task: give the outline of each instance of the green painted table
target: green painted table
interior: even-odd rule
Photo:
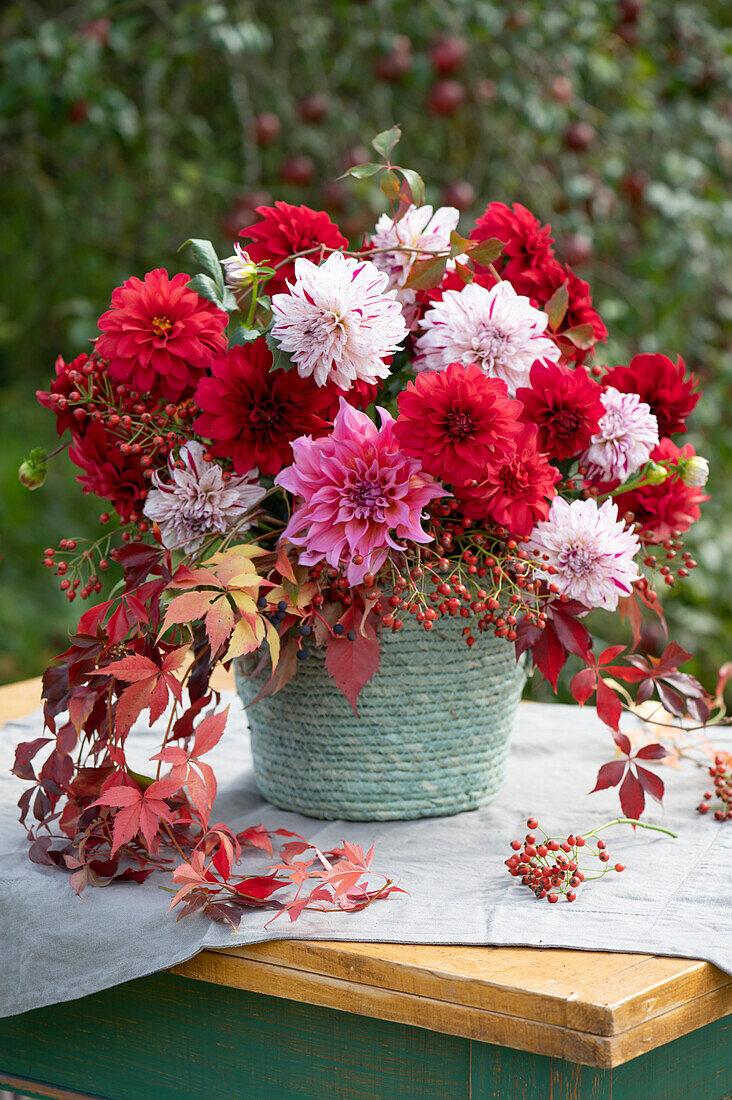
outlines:
[[[725,1100],[732,1095],[732,978],[704,962],[643,956],[526,948],[490,948],[285,941],[203,953],[172,971],[150,976],[71,1002],[0,1020],[0,1086],[35,1097],[119,1100],[504,1100]],[[0,722],[30,712],[38,702],[38,681],[0,689]]]

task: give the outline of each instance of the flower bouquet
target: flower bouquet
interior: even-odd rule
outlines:
[[[549,229],[523,207],[492,202],[463,238],[456,209],[425,206],[422,178],[391,159],[400,134],[395,127],[372,142],[380,159],[348,170],[357,179],[376,178],[392,207],[355,248],[325,213],[280,202],[265,208],[221,263],[208,240],[185,242],[201,271],[193,277],[156,270],[116,288],[90,352],[56,364],[56,378],[38,400],[53,413],[83,490],[110,501],[117,520],[93,543],[70,538],[44,554],[70,601],[98,594],[111,560],[124,574],[108,598],[85,611],[68,649],[44,675],[45,714],[49,737],[20,748],[16,772],[32,782],[21,802],[42,824],[58,820],[63,847],[35,833],[36,856],[98,879],[146,873],[171,846],[187,859],[224,842],[208,835],[216,778],[201,757],[223,733],[224,715],[203,716],[216,699],[209,682],[215,664],[236,662],[239,691],[248,706],[257,782],[271,802],[315,816],[371,819],[453,813],[486,802],[501,783],[514,713],[530,663],[554,686],[570,653],[583,664],[571,687],[580,705],[595,695],[598,712],[617,736],[620,710],[655,695],[671,714],[708,718],[706,693],[677,667],[688,655],[672,643],[659,662],[617,646],[595,657],[585,615],[596,607],[628,618],[637,644],[643,611],[662,615],[654,585],[670,586],[695,566],[680,537],[699,516],[708,464],[678,439],[699,396],[695,377],[663,354],[637,354],[627,366],[602,367],[592,357],[607,333],[586,284],[557,259]],[[169,720],[152,776],[132,770],[125,749],[127,733],[143,711],[155,722],[168,707]],[[626,816],[635,817],[664,784],[633,760],[600,783],[618,782]],[[20,473],[31,488],[42,482],[47,456],[36,450]],[[49,743],[51,750],[39,772],[30,762]]]

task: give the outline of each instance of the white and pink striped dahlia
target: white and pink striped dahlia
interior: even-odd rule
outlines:
[[[637,393],[623,393],[609,386],[600,397],[606,413],[599,419],[599,432],[591,436],[591,444],[581,457],[581,462],[587,466],[587,476],[593,480],[608,481],[625,480],[644,466],[659,441],[658,422],[649,405],[642,402]]]
[[[300,500],[282,536],[301,549],[298,560],[304,565],[313,565],[323,560],[345,571],[350,585],[360,584],[367,572],[375,573],[385,562],[389,549],[403,549],[402,539],[425,544],[432,539],[421,527],[422,511],[431,500],[448,494],[431,476],[422,471],[418,460],[404,455],[394,433],[394,420],[386,410],[380,408],[381,426],[377,427],[366,414],[355,409],[342,398],[331,434],[317,439],[304,435],[293,443],[294,464],[278,473],[276,482]]]
[[[532,306],[528,298],[518,295],[511,284],[504,280],[489,290],[475,283],[469,284],[459,291],[449,290],[425,314],[422,324],[424,331],[416,341],[415,369],[420,370],[444,370],[451,363],[476,364],[488,375],[505,381],[512,396],[519,386],[528,386],[531,368],[535,362],[557,362],[561,354],[555,343],[544,335],[548,322],[548,315]]]
[[[548,518],[534,527],[528,549],[540,551],[541,557],[536,560],[535,568],[539,571],[553,565],[557,571],[546,578],[557,585],[560,592],[590,608],[616,609],[619,597],[631,595],[633,582],[640,576],[636,559],[640,546],[638,538],[618,516],[617,504],[608,499],[599,507],[594,499],[568,501],[557,495],[552,502]]]
[[[295,260],[295,282],[288,284],[291,293],[273,295],[272,310],[275,318],[272,337],[277,346],[291,357],[301,377],[312,376],[319,387],[331,382],[346,392],[357,381],[373,384],[389,375],[389,366],[385,360],[398,350],[407,333],[407,328],[394,290],[388,291],[389,275],[378,270],[373,263],[346,257],[340,252],[333,252],[320,266],[302,257]]]
[[[370,243],[377,250],[371,258],[374,265],[389,275],[389,289],[396,288],[398,297],[402,304],[411,304],[415,298],[415,291],[403,287],[415,262],[426,258],[413,250],[442,251],[450,248],[450,235],[457,227],[460,212],[454,207],[441,207],[434,211],[431,205],[417,207],[411,205],[397,222],[387,214],[382,214],[376,224]]]

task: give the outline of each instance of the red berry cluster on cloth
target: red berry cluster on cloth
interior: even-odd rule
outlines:
[[[585,834],[570,834],[565,838],[550,837],[541,829],[536,818],[529,818],[526,825],[531,831],[526,834],[523,843],[517,840],[510,842],[513,853],[505,862],[510,875],[517,878],[539,898],[554,904],[562,897],[569,902],[576,901],[578,888],[589,878],[600,878],[609,871],[622,872],[626,867],[619,862],[610,867],[610,855],[605,841],[593,832]],[[536,829],[542,834],[543,839],[537,839]],[[580,866],[580,860],[585,860],[584,869]],[[598,873],[590,874],[590,868]]]
[[[701,814],[707,814],[711,810],[710,801],[716,797],[722,804],[713,810],[713,817],[720,822],[732,819],[732,756],[728,753],[715,755],[714,765],[709,769],[709,775],[714,779],[714,791],[705,791],[703,800],[697,807],[697,811]]]

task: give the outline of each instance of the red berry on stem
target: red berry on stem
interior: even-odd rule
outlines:
[[[281,131],[281,123],[279,117],[275,114],[271,112],[265,112],[256,116],[254,122],[256,143],[260,146],[265,146],[273,143],[280,137]]]

